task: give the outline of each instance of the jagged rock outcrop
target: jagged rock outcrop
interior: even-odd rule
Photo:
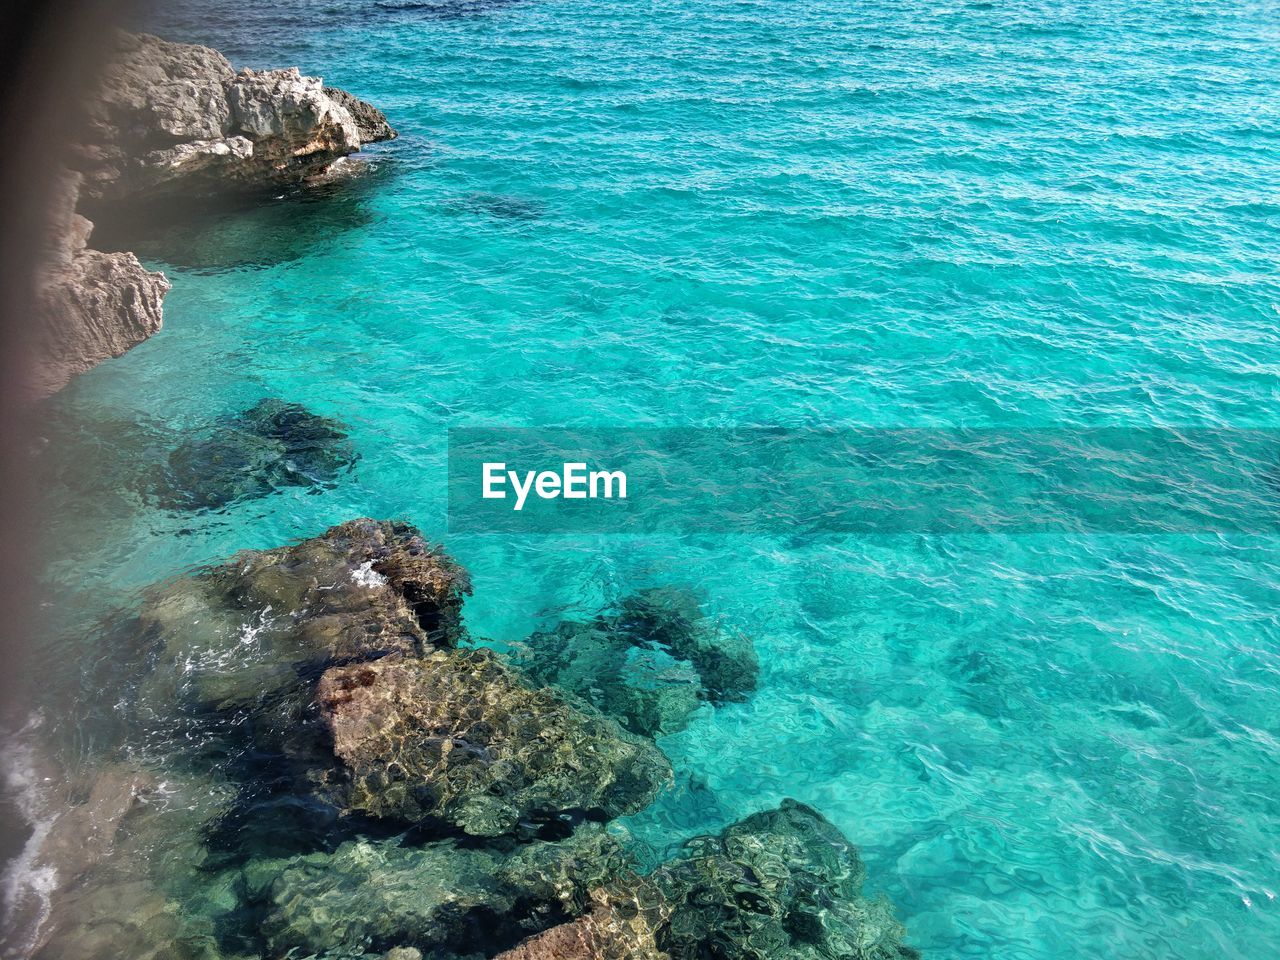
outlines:
[[[461,637],[460,604],[471,588],[465,571],[407,524],[363,519],[343,523],[314,538],[281,548],[243,552],[224,563],[150,589],[135,617],[122,624],[116,632],[128,637],[150,668],[140,679],[135,701],[141,707],[161,715],[176,706],[204,719],[223,718],[260,740],[293,741],[301,735],[292,725],[311,700],[313,685],[325,669],[337,664],[361,663],[392,655],[410,656],[454,646]]]
[[[204,46],[169,42],[151,35],[117,33],[116,47],[99,90],[87,105],[88,128],[76,150],[78,167],[85,173],[84,200],[93,204],[139,199],[150,200],[169,195],[219,195],[233,189],[251,189],[299,182],[323,171],[332,161],[358,151],[364,143],[392,139],[396,134],[379,110],[343,91],[324,87],[321,79],[302,75],[298,69],[235,71],[223,55]]]
[[[760,664],[750,638],[722,626],[705,614],[695,593],[680,588],[654,588],[625,597],[615,608],[587,621],[564,621],[551,630],[531,635],[519,663],[536,682],[554,685],[586,700],[636,733],[651,737],[680,731],[701,703],[743,702],[756,687]]]
[[[48,395],[105,359],[118,356],[161,329],[163,298],[171,286],[163,274],[146,271],[131,252],[104,253],[87,247],[92,224],[82,214],[114,217],[132,205],[178,198],[190,200],[297,183],[323,177],[331,166],[370,143],[397,136],[381,111],[342,90],[324,87],[321,79],[302,75],[298,69],[235,71],[225,57],[210,48],[117,31],[109,65],[96,91],[86,98],[82,128],[65,161],[74,172],[61,177],[51,205],[45,262],[37,278],[33,368],[29,390],[37,397]]]
[[[338,793],[346,809],[411,823],[441,821],[474,836],[496,836],[515,832],[522,825],[585,817],[606,820],[644,808],[672,775],[668,760],[651,743],[621,730],[616,723],[584,705],[578,706],[551,689],[537,689],[486,649],[450,652],[440,651],[415,659],[396,659],[332,669],[321,679],[316,697],[332,738],[334,754],[346,765]]]
[[[162,322],[162,302],[171,285],[162,273],[147,271],[132,253],[104,253],[87,247],[94,224],[76,212],[80,177],[63,170],[56,179],[43,246],[42,269],[36,280],[35,301],[36,312],[33,345],[35,360],[29,389],[39,397],[55,392],[75,376],[110,358],[117,357],[159,330]]]
[[[920,954],[902,943],[905,932],[886,900],[868,900],[861,894],[866,872],[854,846],[817,811],[791,799],[776,808],[749,816],[726,828],[720,835],[689,840],[682,854],[645,877],[629,877],[594,890],[592,907],[578,919],[523,942],[497,960],[691,960],[718,957],[740,960],[910,960]]]
[[[378,142],[394,139],[397,135],[397,131],[391,127],[385,115],[370,104],[339,88],[323,87],[323,93],[350,113],[357,126],[362,143]]]

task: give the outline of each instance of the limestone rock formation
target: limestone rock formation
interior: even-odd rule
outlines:
[[[339,88],[323,87],[323,93],[336,103],[346,109],[355,121],[362,143],[378,142],[394,139],[398,134],[391,126],[382,112],[370,104]]]
[[[538,682],[556,685],[588,701],[633,732],[650,737],[679,731],[702,702],[720,703],[745,700],[758,682],[759,662],[750,638],[717,624],[704,613],[696,595],[684,589],[662,588],[642,591],[623,599],[617,608],[586,622],[567,621],[530,637],[520,665]]]
[[[30,392],[39,398],[60,389],[74,376],[130,348],[160,330],[162,301],[171,286],[163,274],[146,271],[131,252],[105,253],[86,247],[92,225],[82,214],[115,219],[134,204],[221,197],[227,193],[279,187],[315,179],[367,143],[397,136],[378,109],[297,69],[236,72],[223,55],[209,48],[120,31],[114,35],[110,64],[97,90],[85,100],[83,128],[66,161],[74,172],[60,178],[49,219],[48,254],[36,280],[34,353]]]
[[[322,678],[316,695],[336,753],[345,765],[349,779],[342,784],[345,807],[377,817],[389,817],[412,823],[440,820],[477,837],[514,833],[521,825],[584,817],[607,820],[645,807],[672,773],[664,755],[648,742],[622,731],[615,722],[548,689],[536,689],[488,650],[431,653],[417,659],[393,659],[332,669]]]
[[[319,78],[303,76],[298,69],[235,71],[223,55],[207,47],[166,41],[151,35],[121,33],[98,94],[89,101],[87,130],[78,149],[77,166],[85,172],[85,201],[97,203],[178,195],[219,195],[233,189],[270,187],[299,182],[320,172],[337,159],[358,151],[363,144],[396,136],[380,111],[343,91],[325,88]]]
[[[171,285],[162,273],[147,271],[132,253],[104,253],[87,247],[94,224],[76,212],[80,178],[66,170],[57,177],[44,243],[42,265],[35,287],[36,321],[33,342],[35,361],[30,391],[41,397],[62,388],[71,378],[102,361],[119,356],[160,329],[162,318],[162,302]]]

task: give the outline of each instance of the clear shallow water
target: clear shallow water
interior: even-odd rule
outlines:
[[[1280,545],[1266,537],[462,537],[445,530],[445,429],[460,425],[1192,425],[1276,426],[1280,313],[1280,11],[1274,4],[560,3],[285,4],[246,13],[225,4],[157,13],[156,31],[220,46],[239,66],[299,65],[382,106],[403,136],[371,154],[378,168],[340,197],[278,203],[134,244],[174,281],[161,335],[81,379],[55,401],[57,450],[94,468],[52,491],[50,581],[66,614],[94,611],[149,582],[242,548],[273,545],[356,515],[407,517],[444,542],[475,578],[469,627],[501,644],[647,584],[696,583],[716,612],[754,633],[765,665],[761,690],[749,704],[709,710],[663,746],[682,775],[678,788],[629,826],[651,852],[792,795],[821,809],[864,851],[872,881],[894,900],[916,944],[933,957],[1267,957],[1280,953]],[[119,481],[127,463],[270,395],[346,421],[361,460],[332,490],[288,489],[211,514],[165,513]]]

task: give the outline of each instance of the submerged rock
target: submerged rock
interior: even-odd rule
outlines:
[[[501,220],[527,221],[541,218],[545,212],[544,205],[538,201],[517,196],[484,192],[473,192],[466,195],[462,201],[463,207],[468,210],[488,215]]]
[[[225,563],[156,587],[147,594],[136,617],[123,626],[151,667],[142,682],[141,702],[161,716],[174,705],[205,714],[222,714],[235,723],[271,727],[275,738],[293,738],[288,711],[302,711],[310,701],[312,684],[333,664],[362,662],[393,654],[408,656],[455,645],[462,636],[461,603],[471,588],[465,571],[411,527],[402,523],[355,520],[332,528],[321,535],[283,548],[244,552]]]
[[[810,807],[787,799],[778,808],[747,817],[714,836],[690,840],[682,854],[647,877],[606,885],[593,892],[591,909],[580,918],[524,942],[498,960],[630,960],[728,958],[740,960],[906,960],[920,955],[902,943],[905,932],[886,901],[864,899],[861,890],[866,873],[856,850],[834,826]]]
[[[146,667],[129,703],[156,721],[143,731],[147,753],[172,747],[164,788],[125,767],[85,793],[79,814],[69,817],[58,862],[81,863],[52,916],[40,960],[125,956],[207,958],[298,956],[532,960],[904,960],[915,957],[888,905],[862,896],[865,871],[855,848],[819,813],[793,800],[694,841],[646,876],[602,822],[641,809],[672,774],[659,748],[569,694],[539,686],[490,650],[462,648],[461,603],[470,588],[465,572],[408,525],[357,519],[290,546],[251,552],[150,590],[120,637],[134,641]],[[611,647],[681,657],[711,698],[755,680],[740,647],[716,644],[695,606],[647,593],[621,604],[609,617]],[[167,809],[169,777],[179,781],[190,771]],[[277,409],[270,421],[290,430],[290,417]],[[307,825],[316,816],[328,818],[324,831]]]
[[[223,193],[232,189],[272,187],[302,181],[369,142],[394,138],[395,132],[377,109],[342,91],[325,88],[319,78],[303,76],[298,69],[236,72],[219,52],[203,46],[165,41],[151,35],[118,32],[111,64],[96,95],[87,103],[88,129],[78,149],[78,167],[86,173],[85,199],[100,202]]]
[[[241,500],[259,498],[285,486],[329,486],[358,459],[341,422],[311,413],[302,405],[266,398],[242,413],[219,421],[209,430],[186,440],[171,452],[155,487],[157,499],[168,509],[198,510],[219,508]]]
[[[418,659],[391,659],[329,670],[321,680],[316,696],[337,757],[345,764],[346,778],[338,783],[342,804],[352,811],[414,823],[439,820],[478,837],[513,833],[524,824],[535,825],[584,817],[605,820],[643,808],[672,773],[667,759],[653,745],[621,730],[615,722],[550,690],[533,688],[519,673],[502,664],[490,650],[430,653]]]
[[[673,960],[689,960],[709,956],[732,956],[750,960],[773,960],[778,957],[866,960],[895,960],[919,955],[901,943],[905,932],[886,901],[862,898],[865,869],[855,847],[816,810],[792,800],[785,800],[778,808],[750,816],[726,828],[719,836],[695,839],[686,844],[685,855],[660,869],[653,879],[673,909],[657,940]]]
[[[758,683],[759,661],[749,638],[721,627],[704,614],[696,596],[688,590],[662,588],[642,591],[624,599],[616,609],[587,622],[566,621],[550,631],[532,635],[520,664],[537,682],[552,684],[575,694],[621,722],[629,730],[649,737],[677,732],[685,726],[694,710],[703,702],[719,703],[744,700]]]
[[[612,720],[551,690],[539,689],[487,650],[454,650],[462,636],[461,601],[470,588],[464,572],[407,525],[358,520],[291,547],[242,553],[231,561],[154,588],[124,630],[149,666],[131,702],[155,729],[176,736],[174,705],[204,740],[240,756],[238,774],[254,792],[240,805],[259,822],[306,807],[326,831],[338,814],[417,826],[429,833],[466,833],[478,836],[556,834],[582,818],[604,820],[642,808],[670,776],[669,762],[654,745],[625,732]]]
[[[620,629],[628,635],[669,650],[674,657],[690,661],[702,678],[709,697],[714,702],[742,702],[756,689],[759,676],[759,661],[750,639],[743,635],[721,628],[706,616],[694,592],[679,588],[655,588],[637,593],[622,600],[617,620]]]
[[[643,879],[634,878],[629,885],[630,895],[621,886],[595,891],[592,908],[576,920],[553,927],[523,941],[513,948],[497,956],[496,960],[670,960],[670,956],[659,948],[656,939],[657,930],[664,928],[671,909],[656,888]]]
[[[520,664],[538,682],[553,685],[579,696],[618,721],[629,731],[648,737],[674,733],[684,728],[693,712],[707,700],[701,679],[688,661],[675,660],[668,652],[633,646],[627,638],[619,636],[610,622],[562,622],[551,631],[536,634],[529,639],[529,650],[520,657]]]
[[[131,252],[105,253],[87,247],[94,225],[75,211],[79,192],[79,176],[65,171],[58,178],[46,228],[43,263],[36,283],[33,379],[28,388],[37,398],[53,393],[77,375],[107,359],[117,357],[158,331],[162,322],[162,302],[171,286],[163,273],[147,271]]]
[[[283,861],[250,863],[244,871],[250,896],[260,896],[266,904],[262,928],[271,956],[361,948],[381,950],[409,945],[434,957],[444,952],[489,955],[537,931],[581,913],[588,903],[588,890],[616,880],[630,865],[619,843],[597,825],[584,825],[564,840],[513,845],[473,846],[445,840],[417,848],[391,841],[357,841],[344,844],[332,853],[316,853]]]

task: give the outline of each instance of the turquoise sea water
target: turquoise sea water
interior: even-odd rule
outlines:
[[[646,585],[695,584],[716,613],[755,636],[765,672],[752,701],[711,710],[661,745],[681,773],[676,788],[628,826],[655,859],[676,842],[792,796],[818,807],[863,849],[872,884],[893,899],[915,943],[931,958],[1266,958],[1280,954],[1280,543],[1265,536],[449,536],[445,506],[446,429],[456,426],[1280,426],[1280,7],[1273,3],[730,2],[726,0],[322,3],[292,0],[248,11],[226,3],[155,13],[153,30],[218,46],[239,66],[300,66],[383,107],[402,137],[369,153],[373,169],[323,197],[286,197],[222,218],[135,238],[132,246],[173,280],[161,335],[80,379],[54,401],[56,452],[87,467],[51,489],[49,583],[65,613],[91,612],[190,565],[312,534],[351,516],[405,517],[442,542],[474,575],[469,629],[501,645]],[[164,511],[119,480],[138,450],[166,447],[263,397],[279,397],[347,422],[360,461],[332,489],[296,488],[203,514]]]

